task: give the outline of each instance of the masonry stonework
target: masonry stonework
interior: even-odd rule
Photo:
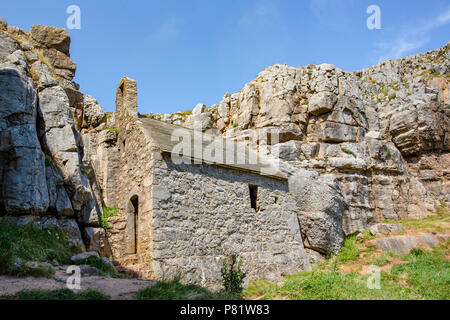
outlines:
[[[153,263],[156,278],[173,278],[179,274],[187,282],[207,285],[220,284],[222,260],[226,255],[237,254],[243,259],[245,269],[248,273],[248,280],[265,278],[274,281],[280,280],[282,276],[308,270],[310,266],[304,250],[297,213],[296,201],[289,191],[288,182],[210,165],[174,164],[167,154],[154,160],[153,177]],[[251,207],[250,186],[257,187],[257,209]]]

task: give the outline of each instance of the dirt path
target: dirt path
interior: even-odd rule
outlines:
[[[145,280],[135,279],[118,279],[102,276],[88,276],[81,278],[81,291],[89,289],[96,289],[109,297],[113,300],[135,300],[139,290],[145,288],[154,284],[154,282]],[[67,280],[70,275],[66,273],[67,266],[61,266],[57,268],[54,276],[50,278],[34,278],[30,277],[26,278],[21,278],[5,276],[0,276],[0,296],[7,295],[13,295],[23,290],[41,289],[42,290],[54,290],[67,288],[66,284]]]

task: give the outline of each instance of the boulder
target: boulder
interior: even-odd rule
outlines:
[[[30,35],[33,40],[40,46],[49,48],[53,48],[65,54],[69,55],[69,52],[71,40],[69,35],[65,29],[48,26],[38,25],[33,25],[30,30]]]
[[[400,224],[387,224],[382,223],[371,226],[369,230],[372,235],[376,235],[380,234],[385,235],[391,235],[401,233],[403,230],[403,226]]]
[[[52,87],[58,85],[58,81],[54,79],[50,71],[46,65],[39,61],[38,61],[33,64],[31,69],[31,73],[37,76],[39,81],[38,82],[38,90],[41,91],[46,88],[48,87]]]
[[[337,98],[337,97],[334,93],[330,92],[323,91],[316,94],[311,97],[309,101],[308,110],[309,113],[315,116],[319,116],[325,113],[331,112],[336,104],[338,99]]]
[[[383,251],[388,251],[393,252],[399,254],[408,254],[412,249],[417,248],[432,248],[440,244],[440,243],[448,241],[450,239],[450,235],[446,234],[438,235],[422,234],[417,235],[413,235],[397,236],[385,238],[377,239],[368,242],[367,246],[374,246]]]
[[[102,228],[96,228],[88,227],[84,228],[83,235],[87,245],[88,250],[91,251],[97,252],[100,256],[105,257],[110,257],[112,254],[111,248],[109,244],[105,230]]]
[[[302,143],[299,141],[289,141],[289,142],[277,144],[271,147],[271,154],[278,158],[289,161],[294,161],[299,160],[301,153],[301,149]]]
[[[4,31],[0,31],[0,62],[3,62],[4,59],[11,54],[20,48],[19,43],[6,32]]]
[[[206,112],[206,105],[202,104],[198,104],[193,110],[192,115],[199,115]]]
[[[291,192],[297,199],[297,206],[301,210],[298,215],[305,244],[306,247],[322,253],[335,253],[339,252],[344,242],[345,237],[343,229],[343,217],[345,209],[345,203],[341,193],[340,188],[336,180],[331,176],[327,175],[321,176],[316,172],[304,170],[299,170],[297,173],[289,178],[289,188]]]
[[[87,260],[88,258],[93,257],[100,258],[99,254],[97,252],[91,251],[87,251],[89,252],[84,252],[71,257],[71,261],[75,263],[81,261]]]
[[[98,127],[101,123],[106,123],[106,115],[105,113],[99,104],[96,99],[88,95],[87,95],[84,102],[83,123],[83,128],[94,128]]]

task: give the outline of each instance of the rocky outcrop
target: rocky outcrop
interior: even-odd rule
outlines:
[[[106,239],[101,237],[103,229],[98,230],[102,204],[99,192],[96,188],[96,175],[90,173],[89,164],[82,162],[85,152],[81,135],[74,120],[76,110],[81,109],[83,113],[83,125],[91,128],[106,122],[105,115],[95,100],[89,95],[84,102],[78,85],[71,81],[75,74],[76,66],[70,58],[70,38],[64,29],[42,26],[33,26],[29,34],[18,28],[8,27],[0,33],[0,184],[1,188],[0,207],[0,215],[9,215],[7,223],[14,224],[32,223],[43,228],[54,227],[68,232],[69,245],[73,246],[93,248],[106,255],[110,253]]]
[[[342,222],[345,205],[338,183],[332,176],[320,176],[316,172],[301,170],[290,178],[289,183],[290,192],[296,196],[298,208],[302,210],[298,214],[302,234],[305,247],[319,252],[324,254],[339,253],[345,239]]]
[[[265,69],[239,92],[225,95],[220,103],[207,108],[203,105],[198,105],[183,125],[200,130],[215,129],[228,138],[242,141],[250,137],[250,141],[256,141],[260,152],[282,160],[280,166],[287,174],[295,176],[301,170],[307,170],[311,176],[332,176],[340,191],[334,194],[342,196],[343,206],[336,206],[336,211],[323,211],[322,203],[316,203],[308,188],[314,188],[316,179],[311,180],[307,188],[299,188],[296,192],[300,201],[309,209],[298,214],[302,222],[303,234],[306,239],[313,238],[321,244],[309,243],[309,247],[322,253],[331,249],[330,242],[335,244],[338,250],[341,240],[327,238],[340,219],[345,236],[369,230],[370,226],[386,219],[396,220],[411,218],[421,218],[436,213],[437,200],[449,203],[449,117],[450,113],[449,92],[449,44],[437,50],[401,59],[388,61],[358,72],[347,72],[329,64],[303,66],[296,68],[284,65],[275,65]],[[150,115],[148,117],[156,118],[174,124],[175,115]],[[319,191],[323,193],[327,183],[319,182]]]
[[[369,230],[371,226],[387,219],[421,218],[435,213],[438,202],[449,202],[450,135],[449,130],[450,103],[449,96],[449,46],[427,53],[381,63],[369,69],[351,73],[329,64],[294,67],[275,65],[265,69],[239,92],[224,95],[222,101],[210,107],[200,104],[190,113],[137,115],[136,83],[126,78],[118,91],[118,104],[130,106],[132,116],[147,117],[203,131],[211,129],[227,138],[254,144],[257,149],[289,176],[290,191],[295,197],[300,210],[297,215],[304,243],[311,261],[320,261],[324,255],[338,252],[346,236]],[[29,32],[0,23],[0,214],[27,221],[33,216],[51,221],[54,226],[63,221],[79,231],[73,238],[83,238],[83,246],[107,256],[111,251],[105,230],[98,227],[103,205],[118,206],[117,190],[121,154],[128,148],[115,125],[116,114],[106,114],[95,99],[80,92],[80,86],[73,81],[77,65],[70,59],[70,38],[64,29],[34,25]],[[123,230],[127,223],[118,221]]]
[[[383,251],[388,251],[393,252],[399,254],[408,254],[412,249],[417,248],[433,248],[441,243],[446,242],[450,239],[450,235],[446,234],[435,235],[431,234],[419,234],[417,235],[413,235],[399,236],[376,239],[371,241],[366,244],[369,246],[374,246]]]

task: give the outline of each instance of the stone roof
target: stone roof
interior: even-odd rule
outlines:
[[[145,133],[153,140],[163,153],[174,154],[197,163],[204,163],[253,173],[277,179],[287,180],[288,176],[284,173],[276,166],[276,162],[271,162],[261,155],[254,149],[250,148],[241,142],[225,139],[221,136],[217,136],[197,131],[183,127],[148,118],[140,118],[137,123],[143,128]],[[222,153],[223,157],[214,157],[215,153],[210,150],[216,150]],[[186,148],[180,148],[182,140]]]

